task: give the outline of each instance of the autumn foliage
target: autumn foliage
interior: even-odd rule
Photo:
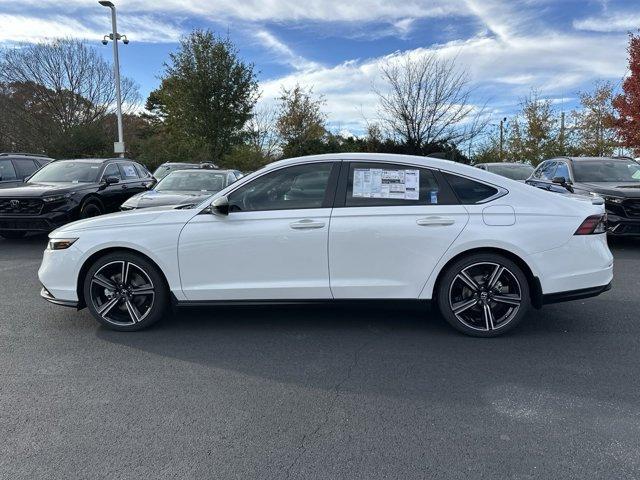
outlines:
[[[628,49],[630,74],[624,81],[622,87],[623,93],[619,95],[614,99],[613,104],[620,117],[616,120],[616,125],[618,132],[623,144],[628,147],[633,148],[636,154],[640,154],[640,34],[631,34]]]

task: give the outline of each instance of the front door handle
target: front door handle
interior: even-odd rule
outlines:
[[[298,230],[305,229],[317,229],[325,227],[325,222],[310,220],[312,219],[304,219],[299,221],[293,222],[289,224],[290,228]]]
[[[123,189],[127,189],[128,188],[127,185],[122,185],[121,188]]]
[[[420,226],[446,226],[453,225],[455,222],[454,218],[435,216],[430,216],[432,217],[427,217],[419,219],[415,222]]]

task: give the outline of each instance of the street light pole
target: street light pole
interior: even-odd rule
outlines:
[[[116,109],[117,117],[118,141],[114,143],[114,153],[119,154],[120,157],[124,157],[125,149],[123,127],[121,90],[118,45],[118,41],[122,38],[124,43],[129,43],[125,36],[120,36],[117,31],[116,6],[110,1],[102,0],[97,3],[103,6],[111,9],[112,27],[112,34],[104,37],[103,44],[107,45],[107,38],[111,39],[113,43],[114,71],[114,75],[116,95]]]
[[[506,117],[500,120],[500,139],[499,152],[499,156],[500,162],[504,161],[503,158],[503,153],[504,133],[504,122],[506,122]]]

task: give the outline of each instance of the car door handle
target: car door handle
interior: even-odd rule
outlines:
[[[427,217],[419,219],[415,222],[420,226],[446,226],[453,225],[455,222],[454,218],[435,216]]]
[[[310,220],[312,219],[305,219],[295,222],[289,224],[290,228],[298,230],[305,229],[316,229],[325,227],[325,222]]]
[[[121,185],[122,190],[123,189],[127,189],[128,188],[127,185]]]

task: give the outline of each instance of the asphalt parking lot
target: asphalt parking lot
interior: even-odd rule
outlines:
[[[639,478],[640,462],[640,240],[615,241],[612,246],[617,261],[613,289],[597,298],[550,306],[532,314],[517,331],[495,339],[470,339],[449,328],[438,316],[413,307],[241,307],[183,311],[149,331],[122,334],[99,327],[87,313],[50,305],[40,299],[36,274],[45,238],[0,243],[0,478],[146,478],[273,479],[296,478],[346,479],[491,478]]]

